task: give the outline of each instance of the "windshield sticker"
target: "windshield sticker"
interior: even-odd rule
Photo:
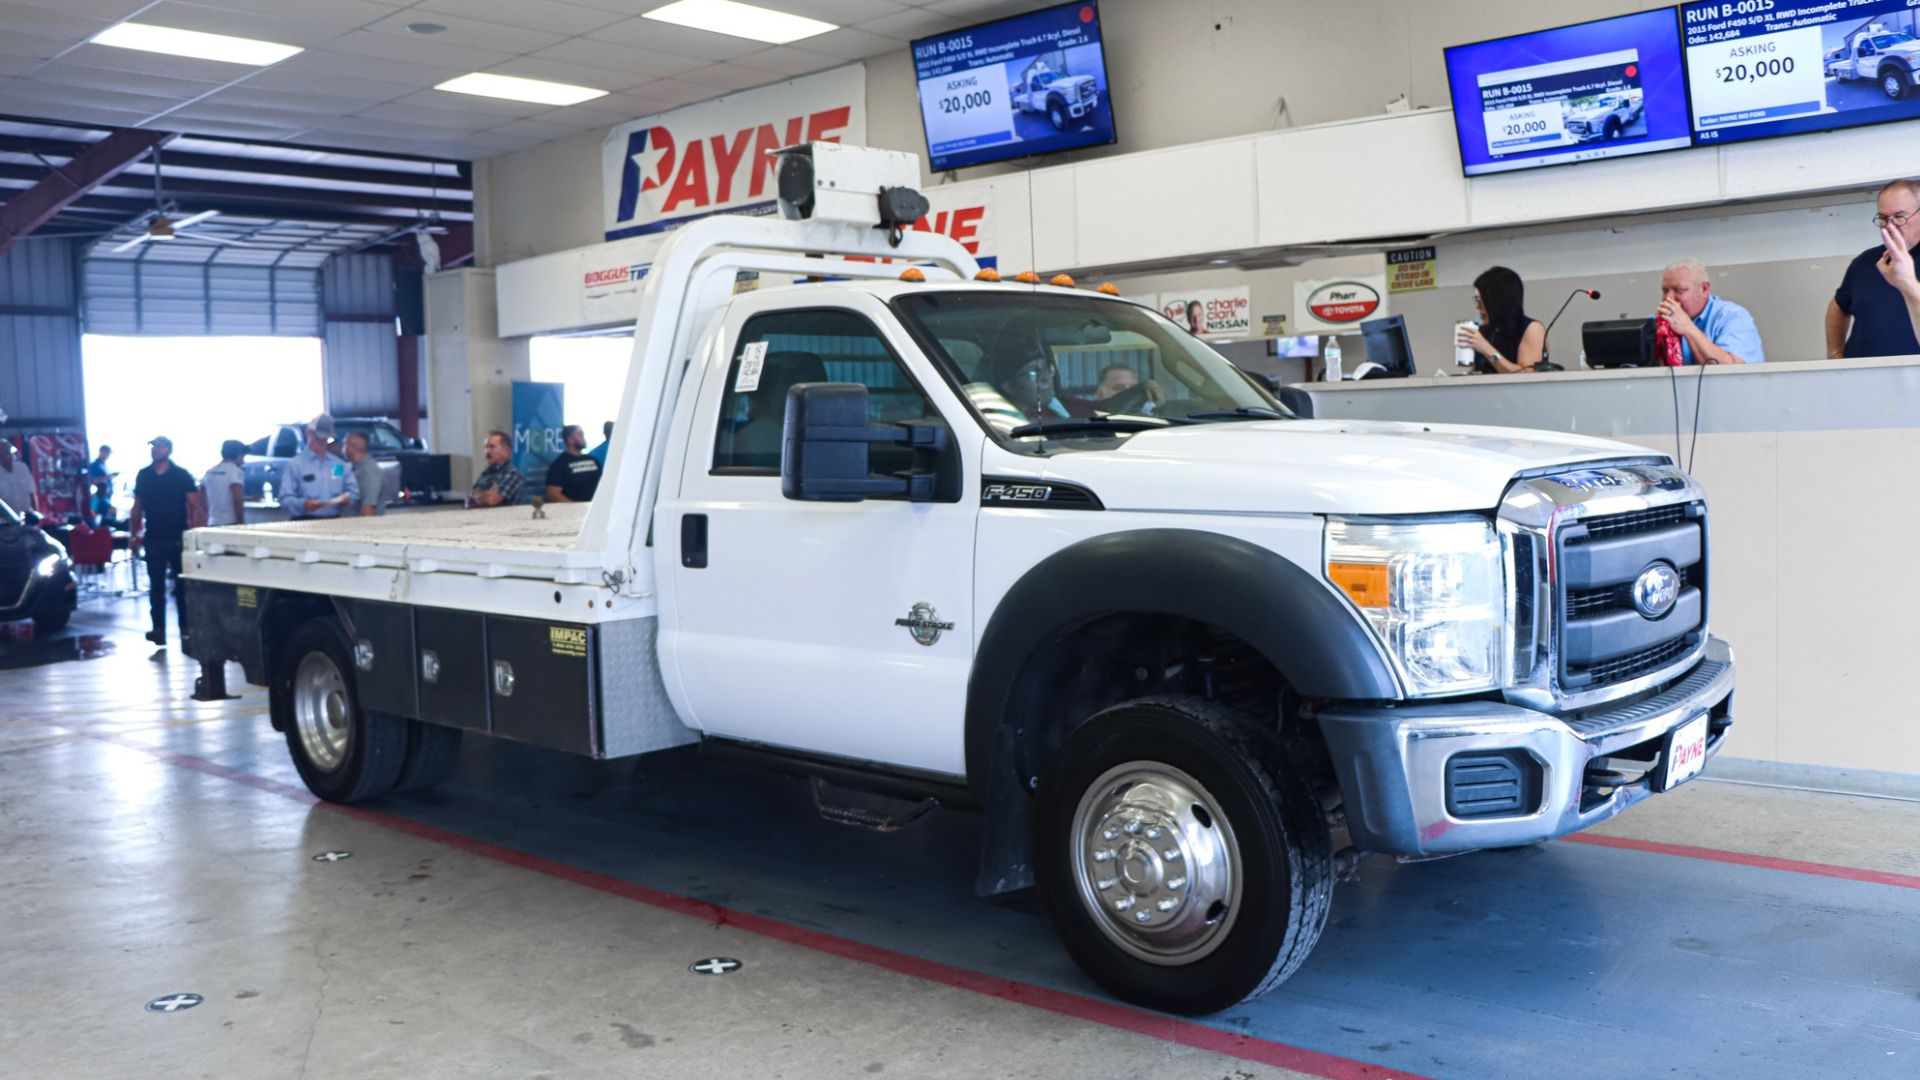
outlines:
[[[734,389],[734,393],[752,393],[758,390],[769,344],[763,340],[746,344],[742,351],[740,365]]]

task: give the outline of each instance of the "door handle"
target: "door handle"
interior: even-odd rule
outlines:
[[[708,519],[706,514],[685,514],[681,521],[681,560],[683,567],[698,569],[708,567]]]

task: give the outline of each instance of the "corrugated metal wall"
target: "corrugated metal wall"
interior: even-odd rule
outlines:
[[[400,396],[394,318],[395,307],[391,258],[373,255],[340,255],[327,260],[320,273],[324,330],[324,368],[328,410],[339,415],[384,415],[399,418]]]
[[[74,248],[70,240],[31,239],[14,245],[0,259],[0,409],[9,415],[9,426],[80,426],[84,412]]]

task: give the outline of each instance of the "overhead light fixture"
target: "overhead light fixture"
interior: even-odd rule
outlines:
[[[605,96],[607,91],[577,85],[489,73],[471,73],[437,84],[435,88],[439,90],[493,98],[559,106],[568,106]]]
[[[89,38],[90,43],[184,57],[256,66],[273,65],[305,50],[300,47],[253,39],[124,21]]]
[[[836,24],[732,0],[677,0],[664,6],[642,14],[644,18],[776,45],[788,43],[838,29]]]
[[[421,35],[428,35],[441,33],[446,31],[446,25],[432,22],[408,22],[405,27],[408,32]]]

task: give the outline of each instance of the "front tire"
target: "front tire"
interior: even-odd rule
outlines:
[[[1069,118],[1065,106],[1057,100],[1049,103],[1047,113],[1052,127],[1058,132],[1063,132],[1067,129]]]
[[[285,735],[294,763],[309,791],[330,802],[353,803],[391,792],[401,774],[408,748],[407,721],[359,707],[350,647],[336,622],[316,618],[298,627],[281,653],[278,693],[286,694]]]
[[[1897,101],[1902,99],[1906,96],[1907,86],[1907,80],[1905,72],[1898,70],[1891,69],[1881,74],[1881,88],[1889,99]]]
[[[1195,697],[1139,699],[1105,710],[1072,733],[1051,758],[1034,797],[1035,874],[1051,919],[1073,959],[1100,984],[1126,1001],[1190,1016],[1215,1012],[1276,987],[1296,970],[1317,943],[1328,916],[1334,875],[1328,826],[1318,801],[1270,732],[1237,711]]]
[[[65,629],[69,623],[72,613],[71,609],[50,613],[33,615],[32,622],[37,634],[53,634]]]

